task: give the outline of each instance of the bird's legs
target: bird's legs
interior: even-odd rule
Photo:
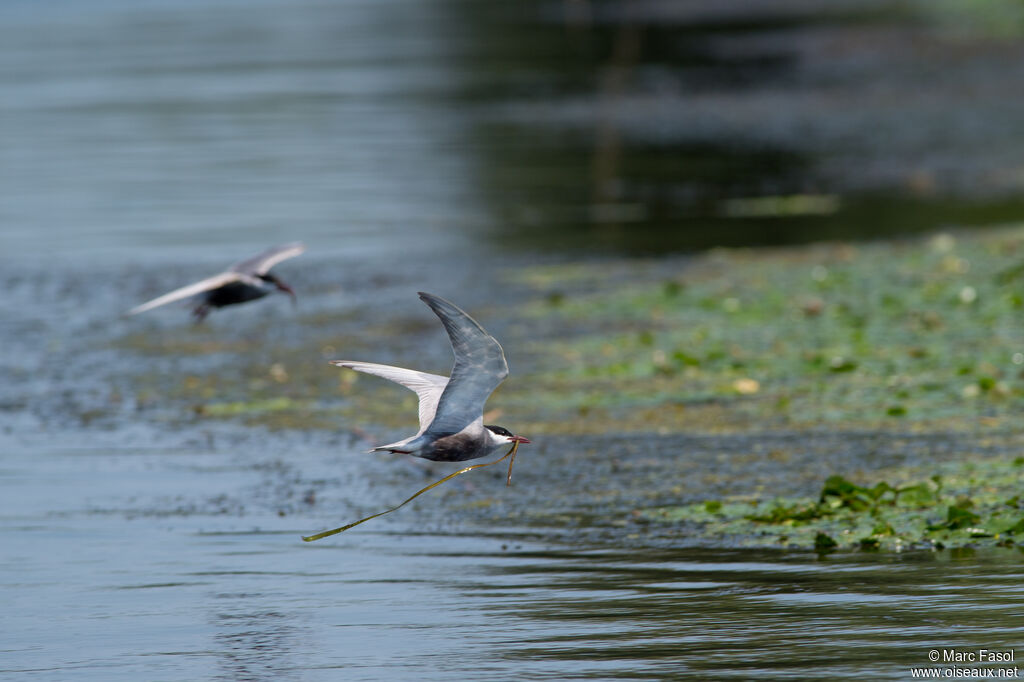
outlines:
[[[198,324],[202,323],[211,310],[210,304],[205,303],[201,303],[193,309],[192,314],[195,323]]]

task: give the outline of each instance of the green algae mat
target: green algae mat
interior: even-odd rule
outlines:
[[[894,486],[883,480],[871,485],[858,485],[837,474],[826,480],[817,499],[795,498],[732,500],[711,499],[702,503],[644,509],[637,514],[647,522],[672,525],[704,537],[715,537],[735,545],[812,547],[821,553],[850,548],[864,551],[957,548],[983,546],[1024,547],[1024,497],[1021,493],[1024,476],[1024,457],[1009,461],[995,460],[948,465],[929,478]]]
[[[827,424],[854,428],[951,426],[973,427],[979,418],[1000,421],[1015,417],[1024,403],[1024,230],[1006,230],[988,234],[940,235],[924,241],[810,247],[775,251],[718,251],[680,263],[674,276],[643,262],[614,269],[605,264],[575,267],[565,273],[558,267],[526,269],[513,275],[544,294],[522,311],[556,330],[586,330],[535,344],[534,351],[549,357],[544,376],[530,377],[544,384],[544,402],[604,413],[616,428],[708,429],[776,426],[788,428]],[[663,417],[649,414],[651,406]]]
[[[527,312],[562,328],[587,328],[588,332],[539,345],[561,361],[548,368],[546,401],[576,407],[580,418],[566,417],[578,430],[739,431],[752,428],[794,431],[825,428],[919,433],[1012,431],[1019,425],[1024,396],[1024,230],[1013,228],[986,233],[946,234],[908,242],[818,246],[774,251],[719,251],[699,257],[660,279],[633,274],[615,278],[613,268],[577,266],[565,277],[557,267],[526,270],[516,275],[545,294]],[[1024,460],[1010,452],[1004,458],[937,463],[932,472],[894,470],[889,481],[861,472],[861,480],[849,481],[841,471],[823,481],[818,498],[727,497],[635,510],[638,519],[659,526],[659,531],[700,537],[712,544],[809,547],[822,551],[851,548],[867,551],[982,546],[1024,547]]]
[[[488,286],[501,291],[500,305],[470,306],[472,312],[505,346],[513,373],[488,404],[489,414],[541,443],[546,435],[598,452],[609,435],[637,434],[646,437],[783,433],[795,440],[819,438],[819,433],[875,433],[892,438],[952,434],[967,444],[965,451],[936,463],[874,470],[856,452],[812,480],[794,463],[785,478],[800,481],[804,496],[783,496],[769,487],[752,485],[750,470],[738,463],[702,496],[689,487],[668,502],[680,474],[672,447],[652,446],[650,455],[663,473],[640,482],[620,476],[621,504],[634,521],[665,537],[685,537],[689,543],[874,550],[1024,545],[1024,471],[1018,450],[1024,387],[1024,227],[1011,227],[893,242],[818,245],[774,250],[720,250],[688,257],[621,259],[507,267]],[[207,374],[141,377],[137,393],[180,405],[182,419],[238,419],[247,425],[278,429],[363,431],[415,429],[415,398],[402,390],[331,369],[325,359],[346,356],[421,366],[409,349],[408,338],[443,346],[443,337],[419,318],[379,320],[350,312],[297,319],[302,328],[287,345],[223,343],[202,330],[171,346],[126,336],[121,345],[128,350],[161,356],[180,349],[222,353],[231,363]],[[599,506],[584,493],[565,489],[561,506],[587,510]],[[540,476],[554,476],[550,453],[535,461]],[[544,501],[525,502],[521,511],[533,518]],[[970,444],[994,437],[1002,447],[975,448]],[[581,476],[594,466],[576,453]],[[486,504],[471,502],[472,512],[486,518]],[[703,464],[695,462],[687,475],[699,475]]]

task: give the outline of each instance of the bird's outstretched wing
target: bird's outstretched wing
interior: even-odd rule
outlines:
[[[429,306],[440,319],[448,334],[455,356],[455,362],[450,378],[440,397],[434,418],[425,431],[433,436],[439,437],[456,433],[476,420],[482,418],[484,404],[490,395],[508,375],[508,367],[501,345],[475,321],[458,307],[443,298],[419,291],[419,298]]]
[[[434,418],[438,402],[449,379],[438,375],[402,368],[372,363],[352,361],[331,361],[331,364],[384,378],[406,387],[415,392],[419,398],[419,418],[420,430],[413,438],[417,437],[423,433]]]
[[[228,271],[251,275],[264,275],[273,267],[282,261],[299,255],[305,251],[305,246],[299,242],[294,242],[270,248],[255,256],[235,264],[230,267]]]
[[[244,279],[240,273],[228,271],[180,288],[132,308],[126,314],[131,316],[175,301],[192,297],[230,283]]]

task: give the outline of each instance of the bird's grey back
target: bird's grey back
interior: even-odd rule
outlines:
[[[443,298],[419,291],[420,297],[440,319],[448,334],[455,356],[455,363],[448,383],[440,398],[433,421],[423,436],[437,438],[457,433],[474,421],[482,418],[484,404],[490,395],[508,375],[508,367],[501,345],[474,320],[458,307]]]

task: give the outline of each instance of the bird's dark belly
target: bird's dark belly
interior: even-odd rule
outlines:
[[[215,307],[222,307],[228,305],[235,304],[257,299],[267,295],[268,291],[243,283],[235,282],[218,288],[211,291],[206,295],[205,304]]]
[[[482,457],[488,454],[489,450],[483,447],[480,439],[465,435],[455,434],[455,435],[439,438],[432,443],[429,449],[425,449],[419,456],[423,458],[435,461],[462,461]]]

